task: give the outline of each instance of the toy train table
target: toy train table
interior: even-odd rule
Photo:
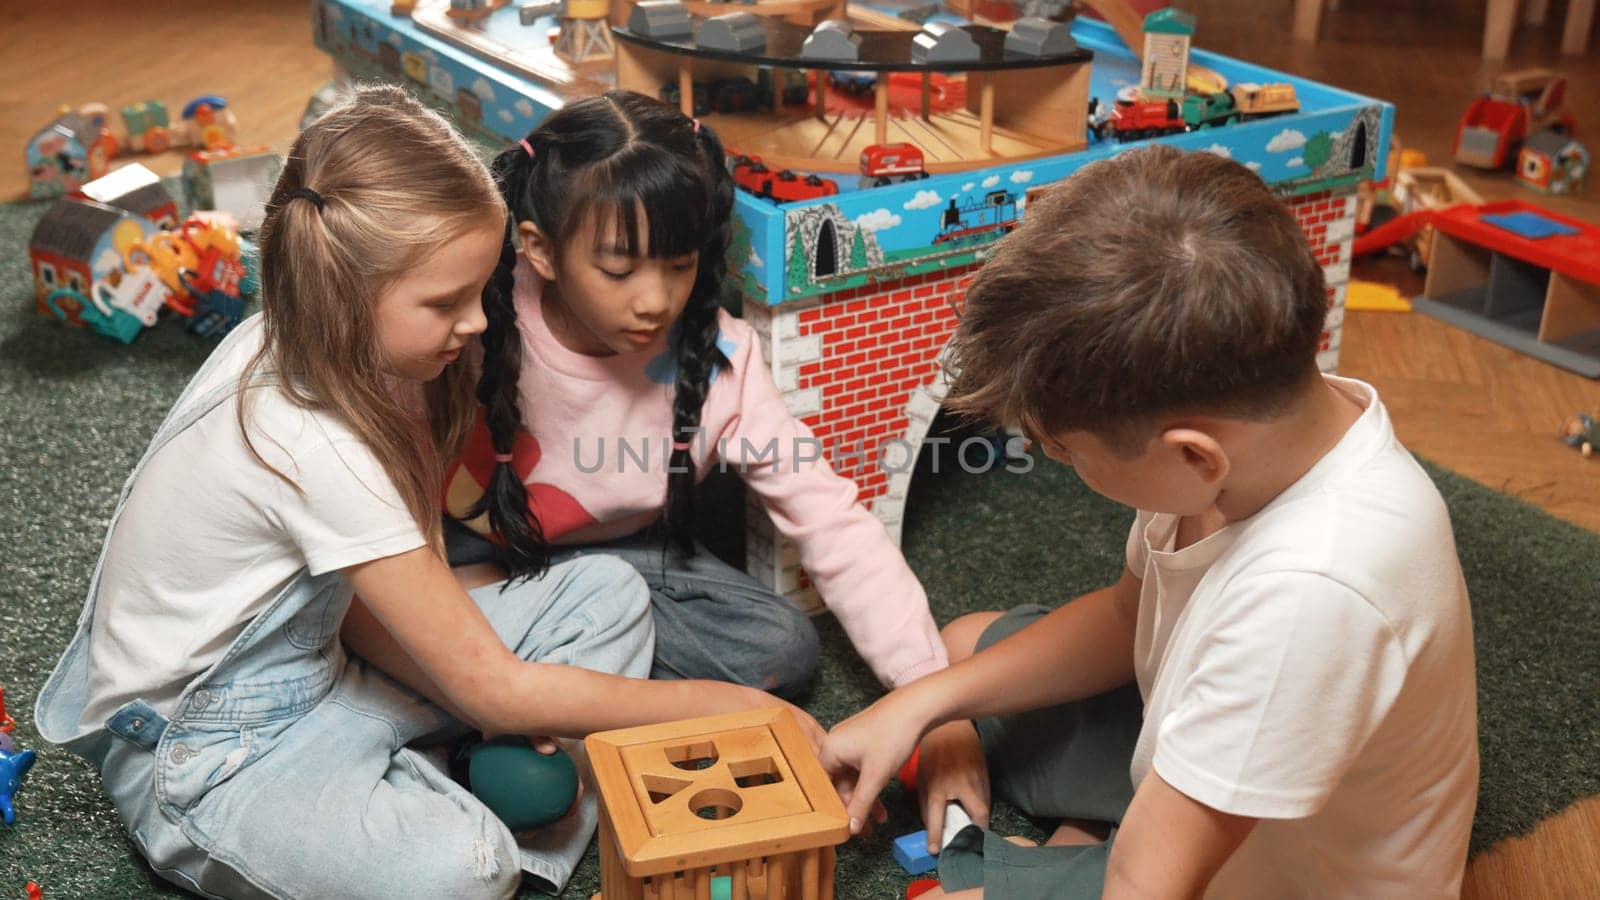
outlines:
[[[1001,0],[774,0],[745,4],[580,0],[496,8],[479,0],[425,0],[397,14],[381,0],[315,0],[312,9],[315,38],[348,76],[398,82],[449,113],[462,128],[503,147],[567,101],[619,85],[660,97],[713,126],[728,145],[738,193],[732,259],[749,321],[790,410],[812,428],[834,468],[857,483],[860,498],[898,541],[913,468],[946,390],[940,363],[965,288],[996,242],[1024,218],[1031,199],[1084,165],[1146,140],[1227,156],[1256,171],[1290,208],[1325,272],[1329,312],[1318,364],[1331,371],[1338,355],[1359,181],[1382,178],[1394,111],[1390,104],[1197,49],[1194,17],[1171,8],[1141,18],[1115,0],[1092,0],[1108,22],[1079,17],[1071,0],[1032,0],[1027,8]],[[748,515],[747,565],[759,578],[809,608],[818,605],[795,551],[758,510]],[[982,448],[972,448],[964,462],[981,463]]]

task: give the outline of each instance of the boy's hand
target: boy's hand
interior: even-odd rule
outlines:
[[[917,781],[930,854],[937,854],[941,848],[947,804],[952,800],[960,803],[974,823],[987,830],[990,816],[990,787],[985,756],[975,728],[969,720],[957,720],[933,729],[921,742]]]
[[[920,715],[906,690],[890,693],[865,710],[837,725],[829,732],[819,755],[849,813],[851,835],[859,835],[874,817],[875,801],[892,776],[913,752],[927,727],[927,719]]]

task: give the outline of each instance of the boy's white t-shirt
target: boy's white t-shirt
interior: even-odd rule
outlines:
[[[97,728],[124,703],[138,697],[169,716],[187,683],[216,663],[244,628],[303,568],[316,575],[415,549],[427,542],[388,476],[366,445],[335,416],[298,407],[275,386],[252,388],[247,413],[254,446],[268,462],[300,485],[299,494],[255,460],[239,431],[237,394],[220,404],[156,452],[139,475],[109,541],[91,633],[89,698],[80,725]],[[262,345],[260,316],[240,324],[217,350],[183,402],[196,402],[214,386],[237,382],[245,364]]]
[[[1177,516],[1140,512],[1129,537],[1127,564],[1142,581],[1134,660],[1146,715],[1130,770],[1136,787],[1152,770],[1185,795],[1217,810],[1261,819],[1211,883],[1208,898],[1457,897],[1460,889],[1478,784],[1475,678],[1470,612],[1447,511],[1433,483],[1396,438],[1376,391],[1359,381],[1329,377],[1328,382],[1366,409],[1340,442],[1293,485],[1256,514],[1174,553]]]

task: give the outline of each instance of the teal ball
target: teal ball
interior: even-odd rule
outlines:
[[[519,738],[497,738],[469,750],[468,782],[472,793],[514,832],[541,827],[560,819],[571,807],[577,796],[579,776],[570,755],[559,749],[550,756],[539,752]]]

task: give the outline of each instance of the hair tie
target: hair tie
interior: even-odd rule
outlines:
[[[525,138],[519,140],[519,144],[524,150],[529,158],[531,159],[536,156],[536,152],[528,140]]]
[[[320,193],[308,187],[301,187],[293,190],[288,194],[288,200],[297,199],[305,199],[311,201],[316,207],[319,213],[323,212],[325,205],[325,199]]]
[[[689,450],[692,445],[692,441],[674,441],[672,445],[674,451]]]
[[[693,134],[698,135],[701,130],[701,121],[697,118],[692,119]]]
[[[498,453],[494,455],[494,459],[497,464],[502,463],[511,463],[513,460],[513,454],[508,453],[502,454]]]

